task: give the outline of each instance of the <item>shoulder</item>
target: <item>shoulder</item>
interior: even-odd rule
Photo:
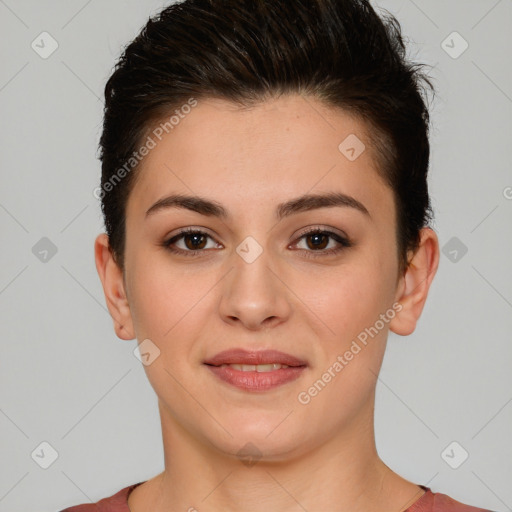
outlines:
[[[447,495],[440,493],[434,493],[434,501],[433,512],[493,512],[486,509],[480,508],[459,502]]]
[[[93,503],[81,504],[69,507],[60,511],[61,512],[129,512],[128,501],[128,497],[132,490],[144,482],[138,482],[140,483],[133,484],[122,489],[113,495],[102,499],[100,501]]]
[[[422,486],[426,491],[420,498],[418,501],[408,508],[406,512],[492,512],[492,511],[462,503],[447,495],[442,493],[432,492],[430,488]]]

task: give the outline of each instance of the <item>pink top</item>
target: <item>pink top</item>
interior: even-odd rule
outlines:
[[[463,504],[455,500],[444,494],[438,493],[433,493],[430,488],[422,485],[418,486],[426,491],[421,497],[408,508],[405,512],[493,512],[488,510]],[[124,488],[117,493],[110,497],[105,498],[95,503],[87,504],[83,504],[64,509],[59,512],[130,512],[128,505],[128,496],[133,489],[145,482],[140,482]]]

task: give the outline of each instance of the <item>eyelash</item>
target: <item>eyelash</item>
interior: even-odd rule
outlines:
[[[334,249],[313,251],[315,250],[300,249],[306,258],[316,258],[334,255],[345,249],[353,246],[353,243],[347,238],[336,233],[318,228],[312,228],[314,229],[309,229],[302,233],[297,240],[297,242],[308,236],[318,234],[325,235],[334,240],[340,245]],[[183,255],[189,257],[195,257],[200,255],[198,254],[205,251],[205,249],[191,250],[183,250],[172,247],[172,244],[187,235],[192,235],[196,234],[201,235],[205,235],[213,240],[213,238],[206,232],[193,228],[187,228],[182,230],[176,235],[165,241],[161,244],[164,248],[173,253]]]

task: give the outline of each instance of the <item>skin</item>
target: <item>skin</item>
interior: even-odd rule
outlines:
[[[424,490],[393,472],[378,456],[375,444],[374,417],[375,389],[389,330],[404,336],[414,332],[440,259],[437,234],[429,228],[421,230],[421,244],[403,276],[398,273],[395,208],[392,191],[376,173],[376,157],[367,136],[368,127],[361,121],[310,97],[287,95],[244,109],[218,99],[203,100],[146,156],[127,204],[125,266],[123,273],[110,254],[107,235],[100,233],[95,242],[96,264],[117,336],[122,339],[151,340],[161,352],[145,370],[159,401],[165,456],[165,471],[133,490],[128,500],[131,512],[190,511],[304,511],[375,512],[403,511],[423,495]],[[246,392],[219,381],[202,362],[222,350],[237,347],[253,350],[277,349],[307,361],[308,367],[297,380],[265,392]],[[318,380],[365,328],[373,326],[380,315],[399,303],[402,308],[307,405],[296,398]],[[327,193],[335,191],[346,193],[364,204],[370,216],[348,206],[325,207],[295,214],[276,222],[275,205],[307,193]],[[171,193],[193,194],[221,203],[231,216],[223,220],[184,209],[168,208],[145,217],[148,207]],[[210,237],[197,257],[173,254],[161,244],[184,227],[202,228]],[[309,226],[346,234],[354,245],[332,255],[323,254],[301,231]],[[355,161],[349,161],[337,148],[349,134],[356,134],[367,148]],[[264,252],[249,264],[235,250],[248,235],[255,239]],[[253,465],[244,464],[236,453],[250,441],[261,458]],[[182,238],[173,245],[185,251],[195,247]],[[340,246],[329,237],[321,250]]]

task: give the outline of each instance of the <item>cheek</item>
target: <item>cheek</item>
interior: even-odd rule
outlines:
[[[164,257],[147,254],[133,262],[131,286],[130,305],[136,336],[139,341],[149,338],[158,348],[170,365],[174,366],[173,361],[188,362],[192,364],[197,355],[196,341],[201,338],[215,310],[215,294],[218,293],[219,277],[214,271],[202,270],[193,265],[178,267],[169,263]]]
[[[144,258],[145,265],[133,265],[132,271],[130,307],[136,335],[139,344],[148,339],[152,342],[146,345],[146,352],[150,352],[152,361],[144,367],[148,380],[158,396],[163,399],[165,403],[186,402],[186,396],[178,383],[184,381],[183,372],[188,372],[193,356],[193,341],[198,338],[201,328],[200,318],[206,315],[204,308],[206,301],[201,301],[212,285],[164,265],[155,258]],[[176,397],[182,397],[177,401]]]
[[[390,290],[386,288],[388,279],[373,267],[362,265],[360,269],[354,266],[344,272],[339,272],[334,279],[315,292],[316,307],[315,312],[330,329],[324,328],[318,342],[321,347],[311,380],[308,384],[313,387],[304,390],[307,399],[311,400],[309,412],[317,411],[319,417],[323,417],[325,405],[332,406],[332,429],[341,422],[349,422],[368,401],[375,389],[376,381],[385,352],[388,324],[380,319],[380,315],[388,311],[391,306],[389,301]]]
[[[175,327],[185,320],[187,313],[201,297],[202,284],[195,282],[193,287],[189,277],[172,269],[151,258],[142,258],[132,266],[132,277],[130,285],[130,308],[138,340],[142,337],[163,341],[171,335]]]
[[[361,257],[358,265],[343,266],[336,269],[330,268],[321,273],[311,273],[296,282],[302,282],[299,288],[293,286],[310,311],[305,313],[310,317],[313,312],[321,332],[325,334],[325,341],[332,339],[334,344],[345,343],[358,335],[361,330],[373,324],[380,314],[388,308],[388,298],[390,291],[384,275],[375,264],[365,263]]]

